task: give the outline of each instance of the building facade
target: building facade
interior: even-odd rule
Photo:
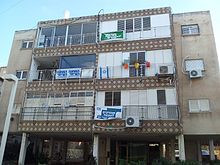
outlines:
[[[11,123],[11,133],[22,134],[22,139],[19,160],[20,164],[30,161],[37,161],[46,156],[50,164],[86,164],[94,159],[101,165],[116,165],[137,163],[150,164],[156,159],[163,157],[172,161],[190,159],[201,161],[207,159],[215,160],[220,156],[218,147],[220,136],[218,117],[220,116],[218,98],[218,85],[219,81],[217,56],[209,11],[201,12],[177,14],[172,14],[170,8],[158,8],[107,14],[101,14],[76,18],[45,21],[39,22],[37,29],[16,31],[7,68],[7,73],[15,74],[19,80],[14,107],[13,119]],[[3,92],[5,97],[1,97],[1,107],[3,113],[6,108],[10,90],[10,84],[5,84]],[[207,155],[202,154],[207,151]]]

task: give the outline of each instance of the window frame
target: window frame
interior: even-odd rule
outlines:
[[[181,35],[183,36],[187,36],[200,35],[200,29],[198,24],[190,24],[186,25],[181,25]],[[196,33],[193,32],[192,27],[194,26],[198,27],[196,28],[198,32]],[[184,28],[188,28],[186,29],[190,32],[188,33],[184,33]]]
[[[121,106],[121,91],[105,91],[105,95],[104,104],[106,106]],[[111,101],[110,99],[111,103],[112,104],[108,104],[106,98],[106,94],[109,93],[110,94],[111,92]],[[115,102],[115,94],[120,94],[119,97],[120,97],[119,104],[117,103],[119,102]]]
[[[189,113],[207,113],[211,112],[210,104],[210,100],[207,98],[201,98],[199,99],[188,99],[188,107]],[[199,107],[198,111],[194,111],[196,110],[192,111],[190,103],[190,101],[197,101]],[[201,107],[201,103],[199,103],[203,100],[209,101],[208,102],[208,110],[202,110]]]
[[[33,40],[23,40],[22,42],[21,49],[32,49],[34,45],[34,44]],[[26,46],[24,48],[23,46],[25,42],[26,44]],[[31,47],[29,47],[30,43],[32,44]]]
[[[117,20],[117,31],[125,31],[127,33],[141,32],[151,30],[151,21],[151,17],[149,16],[144,16],[142,17],[136,17],[124,19],[121,19]],[[150,20],[150,27],[144,27],[145,23],[144,24],[144,19],[146,19],[146,18],[150,19],[149,22]],[[127,29],[127,21],[130,20],[132,19],[132,32],[131,29]],[[135,26],[137,22],[134,21],[138,19],[141,19],[140,25],[141,23],[141,28],[136,28],[136,26]],[[119,22],[121,23],[120,25],[122,25],[122,23],[124,27],[123,28],[120,26],[119,27]],[[123,24],[122,22],[123,20]],[[120,27],[120,30],[119,28]]]
[[[16,76],[18,79],[19,80],[26,80],[28,76],[28,70],[17,70],[16,72]],[[26,76],[24,78],[23,76],[25,72],[26,74]],[[20,71],[20,76],[18,78],[18,74]]]

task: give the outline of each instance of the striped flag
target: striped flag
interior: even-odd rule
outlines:
[[[109,71],[108,67],[100,67],[100,79],[104,79],[109,78]]]

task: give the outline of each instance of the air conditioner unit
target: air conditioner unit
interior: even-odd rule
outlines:
[[[137,116],[127,116],[126,119],[126,127],[139,127],[140,125],[139,121],[139,117]]]
[[[173,74],[174,73],[174,69],[173,65],[159,65],[158,70],[158,74],[162,75],[169,74]]]
[[[192,70],[190,71],[189,72],[189,76],[191,79],[196,78],[200,78],[204,75],[202,75],[202,70]]]

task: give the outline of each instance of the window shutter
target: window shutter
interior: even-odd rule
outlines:
[[[122,31],[126,29],[124,29],[125,21],[123,20],[118,20],[118,22],[117,27],[118,31]]]
[[[189,100],[189,111],[192,112],[199,112],[200,111],[199,104],[198,100]]]
[[[209,111],[210,110],[209,101],[208,99],[202,99],[204,100],[200,100],[200,110],[203,111]]]
[[[145,31],[150,30],[151,26],[151,24],[150,17],[144,17],[143,20],[143,31]]]
[[[126,33],[133,32],[133,19],[127,19],[126,22]]]
[[[142,19],[140,18],[135,18],[134,21],[134,31],[136,32],[137,31],[141,31],[142,29]]]

